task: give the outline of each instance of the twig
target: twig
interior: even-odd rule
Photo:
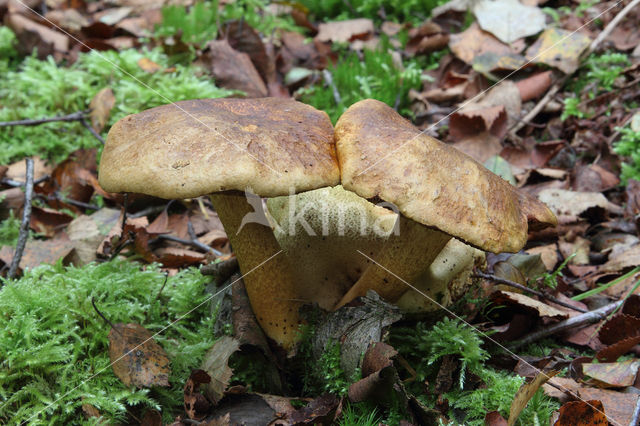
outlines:
[[[14,187],[24,187],[26,183],[22,182],[13,180],[14,179],[3,178],[0,182],[4,185]],[[46,175],[34,181],[33,184],[35,186],[49,179],[50,179],[50,175]]]
[[[95,130],[83,117],[80,121],[83,126],[103,145],[105,144],[105,141],[99,133],[95,131]]]
[[[158,237],[151,241],[152,242],[159,239],[171,241],[194,247],[209,252],[211,252],[217,256],[222,256],[223,253],[197,240],[189,240],[170,235],[162,234],[157,236]]]
[[[516,123],[510,130],[510,135],[514,140],[518,140],[516,133],[537,115],[564,85],[569,78],[573,73],[566,75],[559,80],[551,87],[547,93],[522,120]],[[615,16],[590,45],[581,55],[582,59],[586,58],[597,49],[602,42],[631,10],[640,3],[640,0],[633,0],[622,10]]]
[[[103,320],[112,327],[112,329],[122,336],[122,334],[118,328],[107,318],[99,311],[95,303],[95,299],[92,295],[91,302],[91,303],[94,309]]]
[[[638,398],[636,402],[636,404],[631,421],[630,420],[629,426],[637,426],[640,420],[640,398]]]
[[[218,284],[219,285],[228,279],[231,275],[237,271],[239,267],[238,262],[236,256],[214,263],[210,263],[201,267],[200,272],[204,275],[209,275],[213,276]]]
[[[39,198],[43,198],[49,201],[59,201],[71,205],[81,208],[91,210],[100,210],[100,207],[96,205],[86,203],[72,199],[66,197],[62,195],[57,190],[53,193],[46,196],[39,196]]]
[[[334,99],[337,105],[341,104],[342,100],[341,101],[341,96],[333,80],[332,74],[328,70],[324,69],[325,70],[322,70],[323,77],[331,89],[333,94]]]
[[[33,126],[53,122],[67,122],[80,121],[84,119],[87,115],[87,111],[79,111],[63,116],[50,117],[46,118],[38,119],[29,119],[13,121],[4,122],[0,122],[0,127],[21,126]]]
[[[33,193],[34,171],[33,160],[30,158],[26,158],[26,173],[25,196],[22,221],[20,227],[18,240],[15,251],[8,274],[8,278],[13,279],[19,266],[20,261],[22,257],[28,236],[29,232],[29,227],[32,208],[32,201]]]
[[[613,30],[632,9],[639,4],[640,4],[640,0],[633,0],[619,12],[599,34],[589,47],[588,51],[587,56],[591,53],[595,51],[602,41],[608,37]]]
[[[537,116],[552,99],[563,86],[568,79],[568,75],[563,77],[555,83],[552,86],[545,95],[521,120],[517,121],[511,129],[510,132],[512,138],[517,139],[516,134],[520,129],[526,125]]]
[[[196,247],[198,247],[206,251],[209,251],[213,253],[217,256],[223,256],[222,252],[219,251],[199,241],[197,235],[196,235],[191,222],[189,219],[188,224],[188,233],[191,239],[191,243]]]
[[[597,322],[604,318],[617,308],[624,302],[619,301],[604,306],[596,310],[587,312],[583,314],[572,317],[548,327],[542,329],[528,335],[521,339],[510,344],[509,348],[514,349],[529,344],[541,339],[570,329]]]
[[[545,295],[544,293],[537,291],[525,286],[510,280],[498,277],[494,275],[482,273],[483,272],[476,272],[473,276],[493,281],[497,283],[506,285],[529,293],[550,301],[554,303],[582,313],[590,312],[584,309],[577,307],[571,305],[556,298],[552,296]]]
[[[163,211],[169,207],[169,205],[175,200],[170,200],[168,204],[165,207],[164,205],[152,206],[139,211],[138,212],[129,214],[128,216],[133,219],[162,212]]]

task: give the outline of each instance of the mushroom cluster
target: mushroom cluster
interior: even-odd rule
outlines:
[[[316,303],[330,311],[373,289],[386,299],[414,309],[420,304],[412,303],[405,285],[426,277],[427,281],[446,281],[474,256],[475,250],[451,238],[456,238],[474,247],[494,252],[517,251],[525,245],[529,228],[555,225],[555,217],[543,203],[521,192],[461,152],[421,132],[385,104],[369,99],[352,105],[337,122],[335,131],[325,113],[290,99],[262,98],[258,99],[211,99],[184,101],[151,109],[121,119],[109,132],[100,165],[99,180],[104,189],[111,192],[136,192],[171,199],[210,195],[236,254],[255,316],[267,335],[287,350],[295,346],[300,319],[298,309],[302,303]],[[269,214],[276,221],[275,232],[268,223],[260,203],[252,203],[246,192],[268,198]],[[435,258],[446,261],[457,253],[466,253],[466,262],[452,262],[445,270],[429,269]],[[388,202],[396,211],[372,204],[370,200]]]

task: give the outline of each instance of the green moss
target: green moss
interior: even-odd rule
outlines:
[[[379,20],[384,16],[386,20],[390,20],[398,22],[412,21],[413,22],[421,22],[429,18],[433,9],[438,6],[446,3],[448,0],[407,0],[403,1],[385,0],[350,0],[348,3],[342,0],[325,0],[321,1],[313,0],[302,0],[299,2],[308,9],[313,18],[317,20],[340,20],[356,18],[367,18]]]
[[[621,177],[622,182],[626,185],[629,179],[640,180],[640,132],[637,132],[627,126],[627,127],[617,129],[620,133],[620,139],[614,145],[614,152],[622,156],[627,157],[627,161],[622,164]]]
[[[40,118],[66,114],[87,109],[91,100],[99,90],[109,86],[117,99],[109,120],[109,125],[128,114],[135,113],[145,109],[175,101],[197,98],[212,98],[226,96],[231,92],[216,87],[212,81],[201,75],[197,68],[177,65],[174,72],[163,72],[149,73],[141,69],[137,63],[143,56],[164,67],[168,67],[168,57],[158,49],[150,51],[94,52],[79,55],[78,61],[69,67],[64,67],[55,63],[51,57],[43,61],[29,56],[14,70],[8,71],[0,81],[0,121]],[[19,158],[36,154],[56,162],[66,158],[69,153],[80,148],[95,147],[101,145],[79,122],[67,123],[51,123],[38,126],[17,126],[0,128],[0,164],[6,164]]]
[[[204,289],[205,278],[196,270],[186,270],[169,279],[160,296],[156,299],[166,277],[153,265],[142,271],[137,264],[125,261],[115,261],[107,263],[87,265],[83,267],[41,266],[27,273],[19,280],[7,282],[0,291],[0,424],[88,424],[79,409],[83,403],[92,405],[111,422],[126,420],[127,407],[141,405],[161,409],[166,422],[181,410],[182,388],[191,370],[197,368],[204,353],[213,343],[213,321],[208,304],[198,305],[207,299]],[[140,323],[152,333],[160,332],[155,338],[171,358],[170,389],[127,389],[115,376],[110,366],[107,335],[110,329],[90,306],[92,296],[105,316],[115,323]],[[170,324],[186,313],[185,318],[163,331]]]
[[[301,28],[296,26],[291,16],[276,16],[265,11],[269,3],[265,0],[239,0],[226,4],[221,10],[218,6],[218,1],[199,1],[189,8],[183,6],[173,5],[167,6],[162,9],[163,21],[156,27],[156,36],[165,37],[180,34],[183,42],[200,46],[209,41],[216,39],[220,24],[230,20],[242,20],[259,32],[269,35],[276,29],[291,31],[301,31]]]
[[[391,337],[395,348],[407,358],[415,361],[416,377],[415,383],[424,383],[436,373],[438,368],[438,361],[445,356],[450,355],[457,356],[461,363],[461,370],[459,380],[459,387],[464,388],[466,372],[477,374],[483,370],[483,362],[490,356],[482,347],[482,340],[477,332],[469,326],[456,319],[445,318],[431,327],[424,323],[418,323],[414,329],[399,328],[395,329]]]
[[[334,123],[349,106],[363,99],[372,98],[382,101],[392,107],[396,107],[401,114],[410,114],[408,107],[409,103],[407,96],[410,89],[417,89],[421,87],[421,78],[422,68],[417,60],[411,60],[404,64],[404,70],[400,70],[394,65],[391,53],[385,50],[373,51],[365,49],[362,61],[356,53],[349,53],[340,60],[337,65],[328,67],[336,88],[340,95],[341,103],[336,103],[332,88],[327,85],[317,85],[302,89],[298,93],[302,101],[326,112]]]
[[[524,382],[525,378],[509,372],[501,372],[484,368],[479,375],[486,386],[470,391],[455,390],[445,395],[453,407],[465,413],[464,424],[472,426],[481,426],[485,424],[486,413],[490,411],[499,411],[504,418],[508,418],[511,405],[516,393]],[[544,394],[543,390],[539,389],[526,406],[517,420],[516,425],[540,425],[549,424],[551,414],[559,408],[560,404]]]
[[[20,227],[20,220],[13,215],[13,211],[11,211],[9,217],[0,223],[0,247],[4,246],[8,246],[15,247],[18,239]]]

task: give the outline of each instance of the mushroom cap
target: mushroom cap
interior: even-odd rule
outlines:
[[[332,125],[326,113],[290,99],[272,98],[253,99],[204,99],[183,101],[154,108],[125,117],[113,125],[108,135],[100,163],[99,182],[104,189],[111,192],[136,192],[169,199],[189,198],[227,190],[245,191],[248,187],[259,196],[278,196],[339,183],[339,170],[336,159]]]
[[[555,216],[543,203],[516,188],[465,154],[421,132],[384,103],[369,99],[354,104],[341,116],[335,127],[336,148],[341,170],[343,186],[367,199],[379,198],[396,205],[404,216],[430,227],[436,228],[481,249],[496,252],[518,252],[526,243],[529,223],[537,228],[557,224]]]

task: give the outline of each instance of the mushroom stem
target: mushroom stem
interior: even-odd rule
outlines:
[[[433,228],[429,228],[399,214],[400,232],[391,234],[383,247],[360,278],[343,297],[334,309],[338,309],[357,297],[364,296],[368,290],[374,290],[383,298],[389,302],[394,303],[410,288],[401,280],[411,283],[417,279],[433,261],[450,239],[450,235]],[[369,252],[363,254],[370,256]],[[402,280],[396,278],[401,276]]]
[[[301,304],[297,299],[293,270],[286,255],[282,253],[278,254],[281,250],[271,228],[261,223],[249,222],[242,224],[245,215],[258,213],[264,216],[264,212],[255,212],[253,207],[247,200],[244,194],[226,193],[219,193],[210,195],[213,204],[224,227],[237,258],[253,311],[260,325],[267,335],[287,350],[293,349],[298,337],[297,329],[300,323],[298,310]]]

